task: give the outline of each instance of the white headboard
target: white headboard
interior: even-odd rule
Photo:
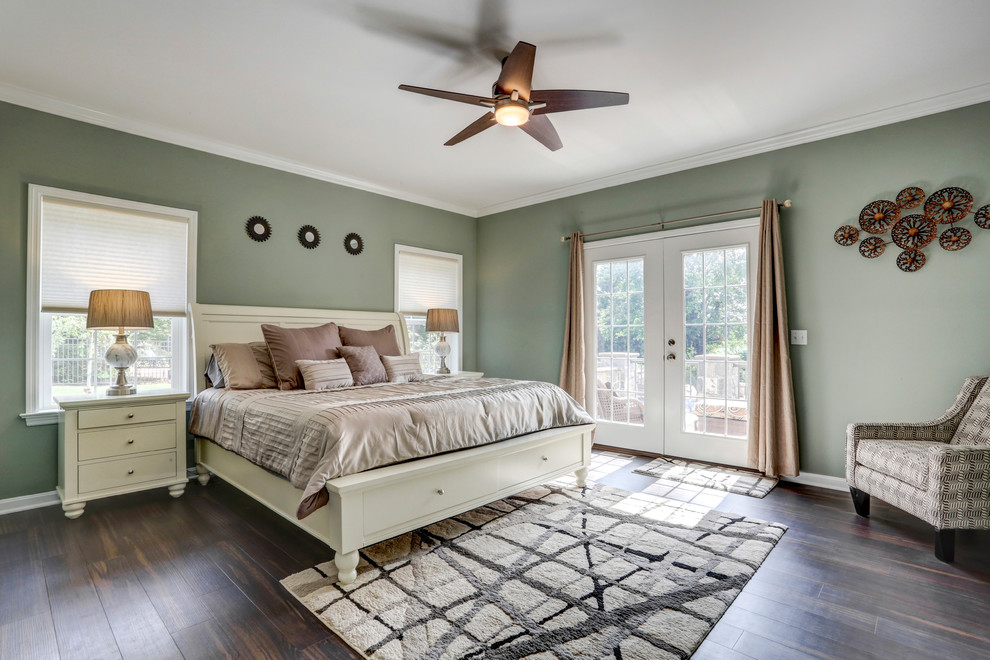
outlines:
[[[382,312],[239,306],[200,304],[192,303],[190,307],[197,393],[205,388],[204,372],[211,353],[209,346],[215,343],[264,341],[260,324],[267,323],[285,327],[310,327],[332,322],[349,327],[365,330],[374,330],[389,325],[395,326],[398,343],[404,354],[409,352],[408,337],[403,315],[393,312]]]

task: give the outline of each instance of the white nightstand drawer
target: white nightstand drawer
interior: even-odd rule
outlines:
[[[176,423],[172,422],[136,427],[124,427],[105,430],[84,431],[78,434],[78,457],[80,461],[175,448],[176,444]]]
[[[364,530],[367,535],[389,528],[400,523],[446,509],[492,492],[495,488],[496,477],[492,465],[480,464],[459,469],[442,471],[426,475],[399,485],[393,485],[369,491],[364,496]]]
[[[176,452],[108,461],[78,466],[79,493],[90,492],[145,482],[158,480],[176,476]]]
[[[571,465],[576,465],[582,463],[582,448],[580,444],[575,442],[552,443],[504,456],[499,461],[499,488],[501,489],[533,479],[542,475],[551,473]]]
[[[97,408],[80,410],[78,414],[78,428],[89,428],[159,421],[169,421],[174,420],[176,415],[174,404],[155,404],[157,405],[131,406],[125,405],[103,408]]]

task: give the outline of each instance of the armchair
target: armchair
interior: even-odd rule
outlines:
[[[870,495],[875,496],[924,520],[935,527],[935,557],[946,562],[954,561],[955,529],[990,529],[990,385],[987,377],[966,379],[952,406],[939,418],[923,423],[854,423],[847,427],[846,454],[846,475],[856,512],[865,518],[870,516]]]

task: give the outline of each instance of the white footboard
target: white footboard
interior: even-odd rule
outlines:
[[[475,448],[417,460],[338,478],[327,483],[330,503],[301,521],[294,517],[301,493],[289,483],[204,439],[197,439],[197,462],[334,548],[341,583],[347,584],[355,579],[358,549],[418,528],[521,491],[571,471],[577,473],[579,485],[583,485],[590,461],[593,424],[543,431]]]

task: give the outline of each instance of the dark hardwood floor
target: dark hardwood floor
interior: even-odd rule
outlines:
[[[0,658],[283,658],[358,658],[280,587],[279,579],[329,558],[331,550],[216,478],[205,488],[192,481],[183,497],[173,501],[164,489],[90,502],[79,520],[66,520],[58,506],[0,516]],[[599,482],[631,490],[666,491],[671,498],[785,523],[790,529],[695,654],[695,659],[734,658],[947,659],[990,658],[990,532],[959,532],[954,565],[943,564],[932,557],[932,532],[925,524],[875,499],[871,520],[857,518],[847,493],[783,483],[763,500],[738,496],[682,488],[630,473],[647,458],[599,454],[592,474]]]

